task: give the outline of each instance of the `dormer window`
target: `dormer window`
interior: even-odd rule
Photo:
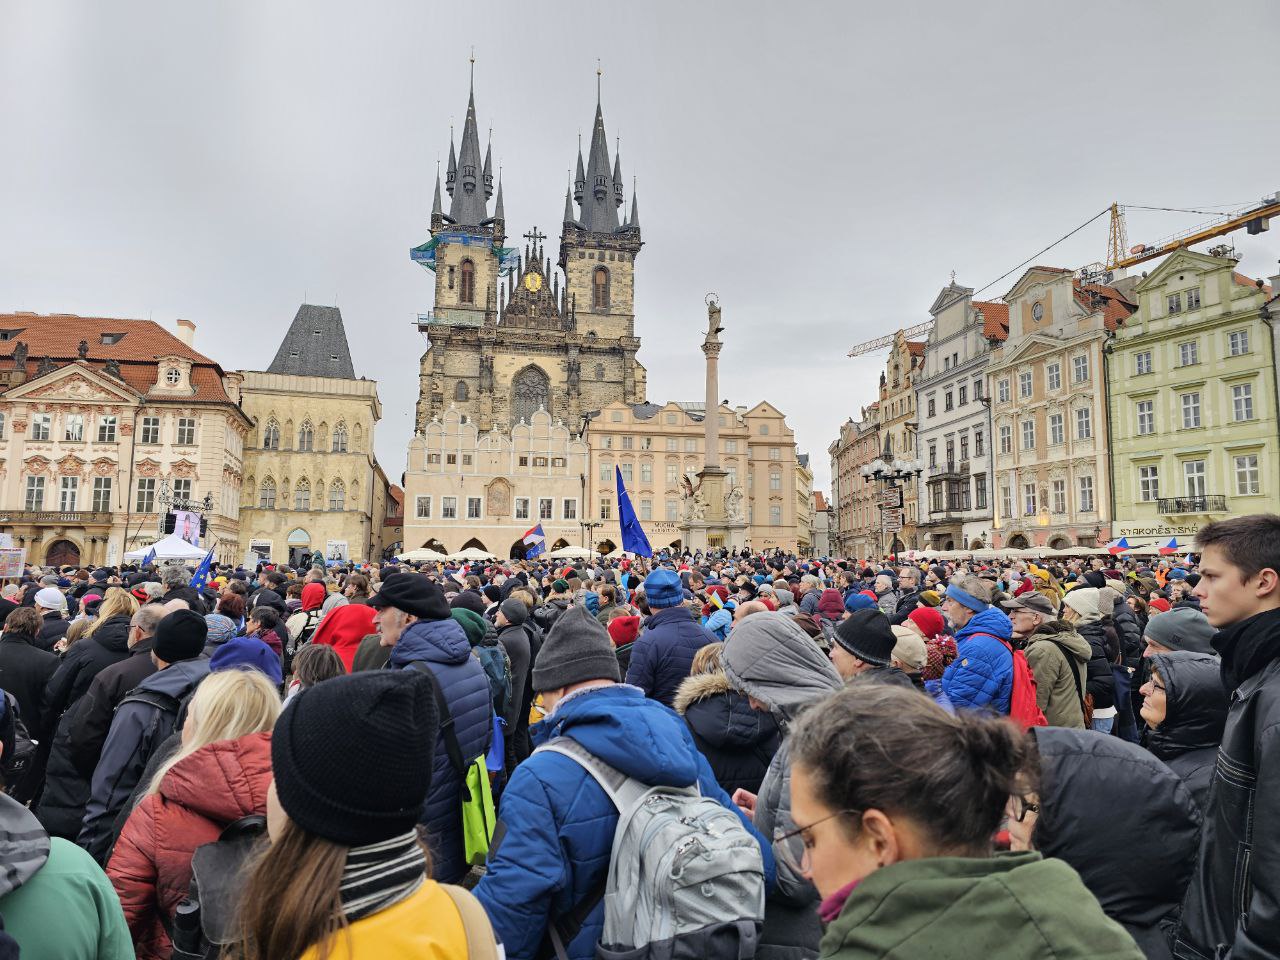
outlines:
[[[114,345],[120,342],[126,334],[122,333],[102,333],[100,337],[100,341],[102,345]]]
[[[22,328],[17,329],[6,329],[0,330],[0,341],[10,341],[16,338],[22,332]]]
[[[322,335],[321,330],[317,329],[316,329],[314,330],[313,331],[313,336],[318,337]]]
[[[166,370],[165,379],[170,386],[175,386],[181,381],[181,372],[176,368],[171,367]]]

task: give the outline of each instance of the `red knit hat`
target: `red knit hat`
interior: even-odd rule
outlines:
[[[1171,609],[1171,605],[1168,600],[1162,597],[1157,597],[1150,600],[1149,605],[1151,609],[1163,612],[1169,612]]]
[[[936,607],[919,606],[908,614],[908,618],[921,630],[926,639],[933,639],[944,633],[946,627],[945,620],[942,614]]]
[[[609,621],[607,628],[608,632],[616,647],[625,645],[634,642],[639,634],[640,624],[640,616],[619,616]]]

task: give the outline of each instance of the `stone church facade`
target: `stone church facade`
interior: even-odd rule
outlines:
[[[636,199],[633,191],[629,214],[618,219],[625,202],[620,156],[609,157],[602,112],[598,101],[587,163],[579,153],[573,190],[567,190],[559,251],[554,264],[543,248],[546,237],[535,228],[523,235],[524,247],[508,247],[501,181],[494,187],[490,147],[481,158],[473,90],[468,103],[460,150],[451,143],[445,185],[449,200],[447,213],[437,176],[429,240],[411,252],[411,257],[435,274],[434,309],[417,320],[430,345],[421,359],[415,433],[421,435],[452,408],[483,431],[509,431],[541,409],[577,433],[586,415],[614,402],[643,403],[647,376],[636,357],[640,344],[634,325],[634,264],[642,244]]]

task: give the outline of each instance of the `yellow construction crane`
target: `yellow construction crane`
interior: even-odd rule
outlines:
[[[1126,249],[1127,243],[1124,206],[1112,203],[1106,269],[1111,270],[1130,267],[1245,227],[1251,236],[1268,231],[1270,218],[1280,216],[1280,190],[1274,195],[1256,205],[1225,214],[1217,220],[1166,239],[1154,245],[1138,244]]]

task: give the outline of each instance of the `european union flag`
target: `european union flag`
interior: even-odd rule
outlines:
[[[615,465],[619,518],[623,550],[645,557],[652,557],[652,549],[632,506],[626,491],[620,468]]]
[[[213,549],[211,548],[199,565],[196,570],[191,581],[191,587],[197,590],[201,590],[205,588],[210,578],[210,574],[213,555]]]
[[[142,562],[143,566],[154,565],[156,558],[156,554],[154,545],[145,556]]]

